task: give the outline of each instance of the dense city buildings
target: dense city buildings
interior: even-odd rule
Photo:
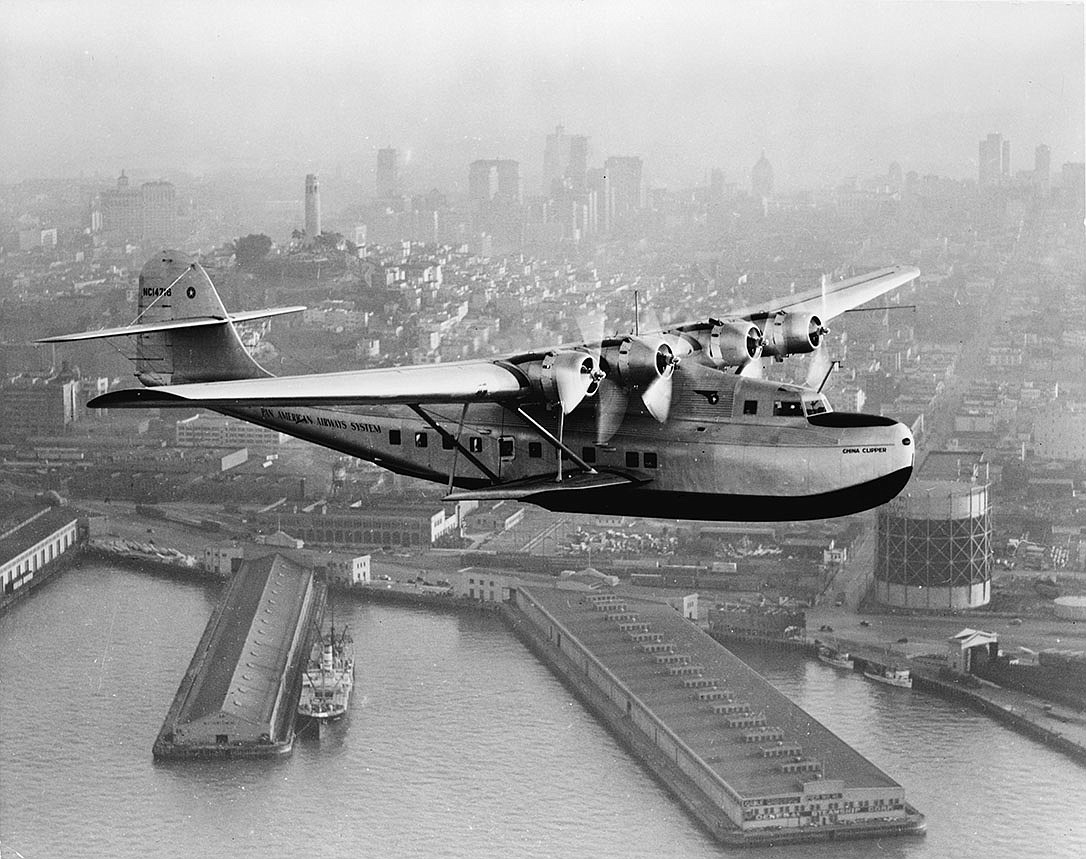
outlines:
[[[114,188],[102,191],[92,209],[90,228],[126,241],[145,240],[153,242],[171,242],[177,237],[177,210],[178,204],[175,186],[171,182],[161,181],[145,182],[138,188],[133,186],[123,170]]]
[[[240,184],[123,174],[107,192],[101,180],[11,188],[0,228],[0,379],[7,395],[1,416],[13,459],[32,460],[63,450],[85,456],[72,484],[123,497],[143,493],[243,496],[245,481],[254,481],[253,498],[310,502],[319,491],[255,457],[222,473],[222,462],[240,448],[274,452],[281,439],[259,428],[209,415],[169,422],[155,437],[178,451],[208,450],[210,478],[185,490],[181,476],[193,461],[164,456],[143,482],[116,476],[105,452],[87,448],[81,438],[116,416],[84,413],[87,398],[127,382],[128,364],[112,349],[93,345],[78,353],[82,374],[64,373],[53,353],[25,345],[36,336],[132,322],[140,267],[173,229],[182,247],[198,250],[230,309],[279,304],[306,304],[305,314],[243,327],[243,341],[276,374],[455,360],[533,349],[587,337],[585,318],[600,318],[611,332],[634,329],[634,291],[659,323],[717,317],[729,309],[891,263],[915,264],[922,276],[878,311],[838,319],[825,356],[842,362],[824,384],[835,408],[888,414],[909,424],[924,449],[987,451],[993,556],[1000,562],[1010,538],[1042,534],[1048,558],[1072,567],[1086,563],[1078,502],[1052,479],[1082,485],[1080,425],[1086,402],[1086,304],[1083,299],[1082,164],[1074,162],[1053,171],[1051,147],[1036,145],[1032,170],[1013,174],[1002,134],[983,141],[985,183],[923,174],[897,161],[872,176],[854,175],[799,192],[780,189],[764,152],[753,167],[748,193],[737,169],[709,168],[701,186],[673,190],[653,187],[639,155],[589,160],[588,138],[558,128],[547,136],[535,171],[511,159],[477,159],[467,165],[467,194],[403,188],[397,149],[376,152],[378,185],[373,199],[338,176]],[[430,512],[416,529],[344,520],[342,529],[423,544],[431,541]],[[797,382],[814,378],[807,362],[793,361],[767,370]],[[822,576],[792,571],[804,594],[817,593]],[[524,175],[544,177],[540,195],[525,195]],[[661,582],[682,576],[655,570]]]

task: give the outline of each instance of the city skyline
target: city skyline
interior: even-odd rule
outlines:
[[[918,172],[965,178],[977,176],[977,141],[998,130],[1024,154],[1043,143],[1051,147],[1054,165],[1083,160],[1083,6],[1078,3],[743,3],[724,12],[706,4],[691,4],[681,22],[646,4],[574,4],[559,0],[538,4],[447,3],[438,17],[422,2],[361,13],[329,3],[279,3],[255,20],[247,4],[148,12],[123,1],[89,15],[77,4],[8,3],[0,14],[2,146],[7,154],[0,181],[104,172],[184,170],[199,174],[238,166],[341,174],[374,188],[377,150],[388,147],[400,152],[398,171],[404,190],[440,187],[466,192],[467,164],[483,158],[520,161],[527,189],[541,186],[545,141],[557,125],[588,139],[590,166],[614,156],[641,156],[648,185],[678,187],[701,183],[710,168],[722,168],[727,180],[748,188],[751,169],[764,149],[781,192],[884,169],[892,160]],[[415,46],[406,65],[397,52],[404,43]],[[556,27],[557,12],[568,13],[568,26]]]

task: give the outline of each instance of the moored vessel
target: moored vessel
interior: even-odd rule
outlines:
[[[864,676],[881,683],[903,688],[912,688],[912,681],[909,669],[890,666],[872,666],[864,671]]]
[[[316,721],[320,727],[340,718],[347,712],[354,678],[353,642],[346,626],[338,635],[333,624],[328,633],[321,636],[314,645],[311,658],[302,675],[301,690],[297,709],[298,715]]]
[[[823,645],[818,648],[817,656],[820,661],[837,668],[845,669],[850,671],[854,669],[854,662],[849,653],[844,651],[840,651],[827,645]]]

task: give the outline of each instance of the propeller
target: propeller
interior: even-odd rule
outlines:
[[[806,387],[811,388],[819,387],[825,377],[832,363],[824,343],[825,336],[830,333],[830,329],[826,327],[823,321],[826,316],[826,300],[827,280],[824,273],[821,278],[821,305],[816,326],[812,331],[812,341],[818,346],[810,360],[805,380]]]
[[[591,396],[597,389],[605,374],[600,370],[597,357],[578,351],[563,351],[549,354],[542,360],[541,371],[545,390],[551,390],[560,405],[563,415],[574,411],[586,396]]]
[[[665,334],[642,336],[628,335],[603,349],[604,322],[602,313],[597,310],[588,312],[579,317],[578,324],[586,346],[597,359],[599,370],[604,374],[597,383],[597,444],[606,444],[618,431],[628,411],[630,392],[636,392],[650,415],[659,422],[666,422],[672,401],[673,375],[682,357],[693,352],[693,346],[683,337]]]

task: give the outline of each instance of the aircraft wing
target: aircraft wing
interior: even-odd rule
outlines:
[[[312,407],[387,404],[429,404],[511,400],[519,398],[528,386],[519,374],[499,364],[488,361],[463,362],[279,377],[263,378],[127,389],[108,393],[89,401],[90,408],[204,407],[279,406]]]
[[[741,308],[725,315],[731,318],[741,318],[753,321],[761,321],[782,311],[793,313],[814,313],[824,322],[867,302],[918,277],[920,273],[918,268],[911,266],[898,266],[878,270],[852,278],[827,284],[824,296],[822,287],[816,287],[801,293],[777,299],[756,307]]]

